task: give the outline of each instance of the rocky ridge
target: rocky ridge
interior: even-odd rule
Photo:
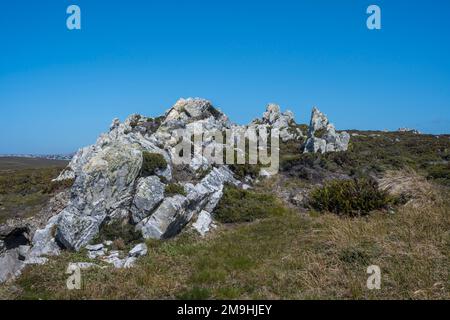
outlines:
[[[214,164],[190,143],[189,150],[193,149],[191,161],[180,169],[174,160],[179,152],[177,148],[185,131],[220,132],[225,130],[240,131],[250,127],[276,129],[280,132],[280,139],[284,142],[294,140],[303,145],[305,136],[295,123],[293,112],[287,111],[282,113],[278,105],[270,104],[261,119],[256,119],[246,127],[230,123],[229,118],[205,99],[181,99],[160,118],[150,118],[135,114],[131,115],[122,123],[117,119],[113,120],[109,132],[102,134],[94,145],[80,149],[74,156],[68,166],[55,181],[73,179],[74,183],[70,190],[63,195],[58,195],[59,199],[52,199],[53,206],[47,207],[39,223],[10,223],[0,228],[0,283],[19,275],[26,264],[41,264],[46,262],[48,257],[60,254],[61,250],[80,250],[86,247],[90,258],[110,263],[116,267],[131,267],[138,257],[147,253],[146,244],[140,244],[120,259],[121,252],[109,250],[106,244],[91,244],[104,226],[117,221],[134,226],[144,239],[166,239],[176,235],[189,224],[203,236],[214,227],[214,211],[222,196],[225,185],[230,184],[243,188],[250,188],[250,179],[238,180],[227,165]],[[319,110],[314,107],[304,152],[326,152],[343,151],[347,149],[350,137],[346,132],[336,133],[335,128]],[[149,175],[143,175],[144,153],[161,155],[166,164]],[[166,195],[166,188],[173,183],[179,184],[183,191],[178,194]],[[217,144],[213,137],[208,136],[201,141],[203,149]],[[178,176],[179,171],[183,172],[183,176]]]

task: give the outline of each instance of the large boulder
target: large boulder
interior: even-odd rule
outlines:
[[[350,140],[350,135],[346,132],[337,133],[333,124],[331,124],[326,116],[316,108],[313,108],[312,112],[307,141],[306,140],[304,152],[321,153],[331,152],[346,151]]]
[[[142,232],[143,237],[147,239],[162,239],[171,237],[177,234],[189,221],[191,217],[186,210],[187,198],[181,195],[175,195],[175,196],[166,198],[151,216],[145,219],[138,224],[136,229]]]
[[[184,122],[191,122],[197,120],[205,119],[211,117],[217,119],[222,118],[226,118],[224,114],[213,106],[210,101],[204,99],[198,98],[190,98],[186,99],[179,99],[171,109],[166,113],[166,117],[164,123],[170,122],[174,120],[180,120]]]
[[[58,240],[67,248],[78,250],[87,244],[98,232],[100,226],[106,217],[115,218],[122,218],[128,214],[128,209],[133,198],[134,183],[140,172],[142,165],[142,152],[134,146],[122,143],[114,142],[99,151],[83,166],[83,170],[78,175],[72,188],[72,195],[69,205],[62,211],[56,234]]]
[[[234,178],[233,173],[225,166],[218,168],[213,168],[210,173],[203,178],[199,183],[194,186],[187,186],[188,192],[186,196],[178,195],[164,199],[162,203],[151,216],[143,220],[136,226],[136,230],[140,231],[145,239],[163,239],[172,237],[180,232],[185,225],[190,222],[193,216],[199,214],[203,209],[207,212],[212,212],[217,205],[221,197],[225,183],[229,183],[239,185],[239,181]]]

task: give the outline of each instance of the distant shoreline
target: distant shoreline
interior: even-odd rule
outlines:
[[[55,160],[59,160],[68,161],[72,159],[74,155],[74,153],[70,154],[49,154],[45,155],[29,154],[0,154],[0,158],[27,158],[38,159]]]
[[[0,172],[6,170],[14,170],[31,169],[35,169],[53,167],[59,167],[64,168],[69,162],[68,160],[50,159],[31,157],[12,157],[0,155]]]

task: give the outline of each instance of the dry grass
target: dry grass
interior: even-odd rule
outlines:
[[[87,260],[85,254],[66,253],[44,266],[29,267],[14,285],[0,287],[0,297],[6,298],[29,299],[170,299],[184,298],[205,299],[389,299],[449,299],[450,241],[450,206],[448,189],[422,186],[415,196],[426,196],[422,192],[432,188],[436,198],[420,205],[406,205],[394,213],[375,212],[365,218],[342,218],[332,214],[316,214],[312,212],[308,215],[291,212],[279,217],[272,217],[246,224],[221,225],[216,232],[202,239],[188,229],[175,239],[161,242],[153,241],[148,243],[150,248],[148,256],[140,259],[138,266],[130,270],[96,269],[83,272],[83,290],[70,291],[65,288],[66,275],[64,270],[69,262]],[[382,289],[371,291],[366,288],[367,267],[373,264],[380,266],[382,273]],[[399,178],[400,182],[415,180]]]
[[[398,171],[390,170],[392,171],[387,171],[379,182],[380,189],[387,191],[393,195],[398,196],[406,196],[409,200],[407,204],[414,207],[419,207],[426,203],[431,204],[439,198],[439,194],[436,192],[436,188],[424,177],[420,175],[412,169],[404,169]]]

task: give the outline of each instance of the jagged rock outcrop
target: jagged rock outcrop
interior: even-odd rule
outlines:
[[[151,216],[141,221],[135,228],[143,233],[144,238],[159,239],[169,238],[175,235],[191,220],[193,216],[204,210],[211,213],[217,205],[221,197],[225,183],[231,183],[239,186],[239,181],[233,178],[233,173],[224,166],[219,168],[214,168],[201,182],[196,185],[187,185],[188,192],[186,196],[181,195],[165,198],[163,202],[155,211]]]
[[[201,150],[213,149],[223,143],[215,140],[214,133],[228,130],[234,133],[244,131],[249,128],[277,129],[283,141],[300,140],[304,135],[294,120],[294,115],[289,111],[282,113],[277,105],[269,104],[262,118],[246,126],[235,125],[219,110],[213,107],[209,101],[197,98],[179,99],[162,117],[151,118],[136,114],[129,116],[123,123],[114,118],[108,132],[100,135],[95,144],[81,149],[76,153],[67,167],[56,180],[74,179],[70,192],[63,193],[52,199],[39,219],[39,223],[21,221],[6,228],[0,226],[0,283],[18,275],[27,264],[44,264],[50,256],[58,255],[63,249],[78,250],[87,247],[89,258],[112,264],[117,268],[132,267],[138,257],[147,254],[147,248],[142,244],[134,248],[125,257],[121,252],[108,248],[112,243],[88,246],[105,225],[114,222],[129,223],[147,239],[166,239],[174,236],[189,224],[203,236],[214,226],[214,211],[222,197],[225,184],[231,184],[244,188],[251,187],[236,179],[232,171],[225,165],[213,163]],[[322,113],[314,108],[305,152],[324,152],[347,150],[349,136],[345,132],[338,134]],[[156,154],[166,162],[149,173],[143,173],[144,153]],[[166,187],[175,180],[185,190],[181,194],[166,194]],[[190,156],[186,164],[177,163],[180,153],[187,151]],[[246,154],[237,145],[231,150],[237,154]],[[198,146],[195,136],[206,132]],[[180,142],[186,143],[187,148],[179,150]]]
[[[326,116],[316,108],[313,108],[312,112],[307,141],[306,142],[304,152],[306,153],[311,152],[316,153],[320,152],[321,153],[343,151],[347,150],[350,139],[350,135],[346,132],[337,133],[333,124],[331,124]]]
[[[278,129],[279,131],[280,139],[284,142],[301,138],[303,137],[303,133],[296,125],[294,118],[294,114],[289,110],[283,113],[280,111],[280,107],[275,104],[269,104],[266,109],[266,111],[263,115],[262,119],[256,119],[250,124],[259,128],[262,127],[270,127],[273,129]]]
[[[131,222],[139,225],[144,236],[157,238],[173,236],[202,208],[195,210],[188,206],[196,206],[202,201],[208,202],[207,196],[217,203],[220,199],[217,192],[221,192],[222,185],[216,187],[215,191],[201,199],[192,199],[192,193],[184,197],[180,195],[164,198],[164,185],[172,179],[173,149],[180,141],[186,131],[193,132],[221,131],[231,127],[229,119],[206,99],[181,99],[167,111],[165,117],[153,119],[134,114],[127,118],[124,123],[114,118],[109,133],[101,135],[96,144],[82,149],[75,155],[67,168],[57,179],[74,178],[69,205],[59,214],[55,236],[58,243],[69,249],[78,250],[87,245],[99,231],[103,223],[113,220],[131,218]],[[144,151],[162,154],[169,165],[151,177],[139,177]],[[192,170],[206,170],[212,166],[205,157],[194,152],[190,165]],[[215,141],[211,138],[202,140],[203,148]]]

